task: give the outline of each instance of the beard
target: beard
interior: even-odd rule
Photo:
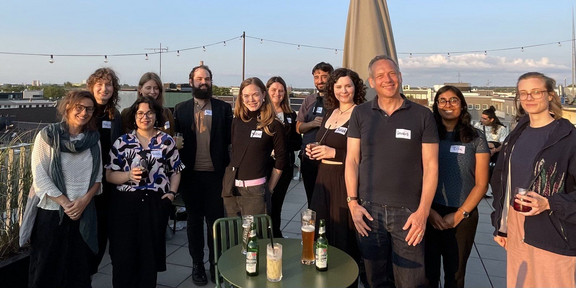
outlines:
[[[202,84],[198,87],[193,86],[192,94],[194,98],[201,99],[208,99],[212,97],[212,87],[205,84]],[[201,89],[202,87],[203,86],[207,87],[207,89]]]

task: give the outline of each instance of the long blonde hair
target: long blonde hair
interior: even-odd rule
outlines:
[[[552,98],[549,102],[549,110],[555,120],[562,118],[562,108],[560,98],[554,89],[556,85],[556,81],[540,72],[529,72],[519,76],[516,87],[516,96],[514,100],[517,112],[516,119],[520,118],[526,114],[525,110],[523,109],[519,100],[519,96],[518,85],[521,80],[533,78],[541,79],[545,84],[546,89],[548,93]]]
[[[269,126],[275,119],[275,115],[273,106],[267,92],[266,91],[266,87],[260,79],[256,77],[252,77],[246,79],[241,83],[238,96],[236,100],[234,111],[234,117],[240,118],[243,122],[248,122],[252,119],[249,115],[249,111],[243,103],[242,97],[243,89],[252,84],[257,86],[264,97],[264,101],[261,106],[259,110],[259,115],[258,120],[257,129],[263,129],[265,133],[271,136],[275,133],[270,132]]]

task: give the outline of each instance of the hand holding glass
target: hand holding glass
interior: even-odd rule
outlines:
[[[175,134],[174,139],[176,144],[176,148],[178,149],[182,149],[184,144],[183,134],[179,132]]]
[[[527,192],[528,192],[527,189],[517,187],[515,188],[514,189],[514,199],[513,206],[516,211],[523,212],[528,212],[532,210],[532,207],[526,206],[520,203],[518,203],[514,200],[518,199],[522,202],[524,202],[524,200],[522,200],[516,197],[516,195],[526,196]]]

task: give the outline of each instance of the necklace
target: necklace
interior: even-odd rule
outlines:
[[[337,125],[340,120],[341,116],[349,111],[357,105],[355,104],[344,110],[340,110],[340,108],[338,108],[339,114],[338,113],[337,117],[334,122],[334,127],[338,127]]]
[[[348,108],[344,110],[341,110],[339,107],[338,109],[340,113],[340,115],[341,115],[347,112],[356,106],[355,104],[353,105]]]

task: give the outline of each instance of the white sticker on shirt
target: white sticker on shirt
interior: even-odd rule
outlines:
[[[260,130],[252,130],[250,136],[252,138],[262,138],[262,131]]]
[[[323,110],[323,107],[316,107],[316,112],[317,114],[321,114]]]
[[[212,116],[212,110],[205,110],[204,113],[205,116]]]
[[[288,124],[292,124],[292,118],[288,117],[287,116],[286,120]]]
[[[403,129],[396,129],[396,138],[403,139],[411,139],[411,130]]]
[[[168,121],[166,121],[164,125],[164,129],[166,130],[170,129],[170,122]]]
[[[161,158],[162,158],[162,150],[152,150],[151,153],[153,157],[158,159]]]
[[[347,131],[347,127],[338,127],[335,131],[335,133],[343,135],[345,135]]]
[[[111,121],[102,121],[102,128],[109,129],[111,129],[112,126]]]
[[[450,152],[452,153],[465,154],[465,149],[466,147],[462,145],[451,145],[450,148]]]

